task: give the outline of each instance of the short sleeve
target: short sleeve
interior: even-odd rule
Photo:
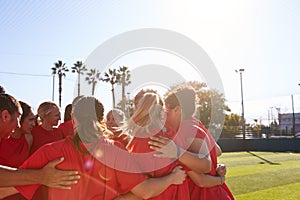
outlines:
[[[55,150],[49,145],[45,145],[39,149],[22,164],[19,168],[22,169],[39,169],[45,166],[50,160],[54,160]],[[19,186],[15,186],[15,187],[22,195],[28,199],[31,199],[33,196],[35,192],[41,185],[42,184],[32,184],[34,185]],[[53,152],[53,153],[50,158],[48,154],[47,156],[47,152]]]

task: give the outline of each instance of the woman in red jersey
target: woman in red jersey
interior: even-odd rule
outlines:
[[[108,136],[109,138],[120,142],[126,146],[127,146],[129,138],[127,134],[122,133],[122,127],[124,127],[126,123],[126,119],[125,115],[123,111],[118,109],[111,109],[107,114],[105,119],[105,123],[107,127],[113,134],[110,136]]]
[[[160,193],[172,184],[181,184],[185,178],[185,172],[177,168],[169,175],[158,179],[149,179],[145,175],[137,173],[131,173],[118,170],[120,162],[124,166],[134,165],[130,159],[124,155],[129,155],[122,144],[111,140],[106,139],[103,135],[103,127],[100,123],[103,119],[103,115],[104,109],[102,104],[98,100],[93,97],[83,97],[78,102],[73,110],[74,122],[76,129],[76,133],[74,138],[68,137],[65,139],[45,145],[35,152],[21,167],[26,168],[38,168],[43,166],[53,159],[60,157],[64,157],[65,161],[57,166],[60,169],[66,169],[70,167],[79,171],[81,178],[79,182],[68,191],[51,188],[49,188],[48,199],[88,199],[114,199],[129,192],[141,198],[150,198]],[[28,199],[32,198],[35,191],[40,185],[15,187]],[[122,153],[123,155],[117,153]]]
[[[65,137],[69,137],[67,136],[73,137],[75,133],[72,119],[71,118],[72,109],[73,107],[80,98],[84,96],[81,95],[79,96],[77,96],[73,99],[72,104],[68,104],[65,108],[64,115],[64,122],[59,125],[58,128],[60,130],[61,130],[64,136]]]
[[[23,112],[20,119],[20,127],[15,129],[10,135],[11,136],[7,139],[0,140],[0,164],[11,167],[18,167],[28,158],[30,154],[30,150],[32,143],[32,138],[31,131],[35,124],[35,116],[30,106],[23,102],[19,101]],[[19,194],[15,194],[17,195],[12,195],[3,199],[4,200],[20,200],[25,198]]]
[[[194,169],[191,166],[192,171],[188,172],[190,193],[192,200],[232,200],[234,198],[225,183],[225,172],[222,166],[217,169],[217,157],[222,152],[212,136],[199,120],[193,117],[196,108],[195,105],[195,99],[196,95],[193,88],[184,86],[181,86],[176,88],[168,94],[165,100],[168,110],[166,126],[171,129],[175,129],[180,140],[174,140],[175,143],[167,138],[157,137],[153,137],[154,141],[151,142],[151,148],[162,153],[156,156],[173,158],[180,154],[179,161],[187,165],[189,165],[190,160],[185,159],[187,153],[191,152],[198,153],[205,145],[208,150],[209,156],[211,160],[211,170],[207,173],[199,173],[196,165]],[[199,147],[193,150],[194,146],[198,146]],[[183,146],[179,143],[183,141]],[[171,144],[173,145],[166,145]]]
[[[165,136],[171,139],[175,138],[174,132],[167,132],[163,129],[164,121],[164,116],[163,101],[157,93],[150,92],[146,92],[139,101],[135,111],[133,115],[128,122],[127,130],[131,132],[132,138],[127,147],[128,150],[136,157],[138,157],[138,164],[142,171],[150,177],[160,177],[168,174],[177,166],[183,166],[177,160],[161,158],[153,158],[154,151],[150,149],[148,143],[151,136]],[[182,185],[172,185],[169,187],[162,193],[152,199],[179,199],[186,200],[190,199],[189,193],[188,182],[184,181]],[[209,162],[206,158],[202,158],[200,162],[200,166],[203,166],[203,170],[206,172],[205,165],[201,165],[203,163]],[[188,171],[188,170],[184,165],[183,167]]]
[[[30,149],[33,141],[31,133],[31,131],[35,124],[35,116],[30,106],[27,104],[23,102],[19,101],[20,104],[23,112],[20,119],[20,124],[21,126],[13,131],[8,139],[4,139],[0,141],[0,164],[12,167],[18,167],[29,157],[30,153]]]
[[[59,125],[58,128],[59,129],[61,130],[64,136],[65,137],[69,136],[73,136],[74,134],[73,124],[71,119],[72,105],[73,104],[69,104],[65,107],[64,116],[64,122]]]
[[[64,136],[61,130],[57,128],[56,127],[61,119],[60,113],[60,109],[59,108],[54,102],[47,101],[40,104],[37,111],[38,121],[38,125],[33,128],[32,130],[33,142],[31,150],[31,154],[32,154],[41,147],[46,144],[63,139],[65,137]],[[49,189],[45,186],[41,186],[38,190],[32,200],[46,199],[47,194]]]
[[[6,187],[19,185],[34,184],[40,183],[46,185],[50,187],[54,187],[63,189],[67,189],[79,178],[76,171],[62,171],[55,168],[57,164],[62,162],[61,158],[55,160],[48,163],[44,168],[32,170],[33,169],[22,170],[15,168],[11,168],[0,164],[0,180],[6,180],[4,181],[0,181],[0,187]],[[22,114],[22,109],[20,104],[15,98],[8,94],[0,94],[0,140],[6,140],[10,133],[20,127],[20,117]]]
[[[31,150],[31,154],[37,150],[39,148],[45,144],[60,140],[64,138],[62,131],[54,127],[58,125],[59,120],[61,120],[59,107],[53,102],[48,101],[40,104],[38,108],[37,113],[39,118],[38,125],[33,128],[32,130],[33,142]]]

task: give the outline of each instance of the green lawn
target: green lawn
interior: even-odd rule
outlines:
[[[296,200],[300,199],[300,153],[287,153],[265,152],[236,152],[232,153],[223,153],[219,159],[219,163],[224,163],[227,167],[226,183],[231,190],[236,200]]]

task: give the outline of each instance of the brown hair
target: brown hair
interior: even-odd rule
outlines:
[[[20,104],[23,112],[21,116],[20,123],[21,124],[22,124],[27,116],[28,116],[32,109],[31,106],[30,106],[24,102],[20,101],[19,102]]]
[[[96,142],[100,135],[101,136],[107,134],[107,130],[105,126],[100,123],[103,119],[104,115],[104,107],[102,103],[97,99],[94,97],[81,97],[74,106],[72,111],[75,118],[75,125],[76,131],[75,135],[73,139],[75,148],[81,153],[90,153],[87,151],[80,150],[79,143],[81,141],[85,143]]]
[[[72,108],[72,104],[68,104],[65,108],[64,113],[64,122],[70,121],[71,119]]]
[[[145,88],[147,89],[143,89],[138,92],[135,96],[133,101],[135,109],[138,107],[138,104],[140,100],[144,95],[146,93],[153,93],[157,94],[157,91],[153,89],[149,88]]]
[[[12,96],[8,94],[0,94],[0,113],[1,115],[2,111],[7,110],[11,115],[17,112],[18,112],[22,113],[22,109],[20,103]]]
[[[4,87],[0,85],[0,94],[5,94],[6,93]]]
[[[172,90],[168,93],[165,100],[165,104],[169,106],[169,108],[173,109],[174,108],[177,106],[180,106],[184,115],[183,117],[186,118],[192,117],[195,114],[196,110],[196,106],[195,102],[196,98],[196,94],[194,88],[190,86],[186,85],[180,85]]]

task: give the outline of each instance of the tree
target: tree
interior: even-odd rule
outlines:
[[[117,73],[116,69],[109,69],[107,74],[107,72],[105,72],[104,77],[106,78],[100,79],[105,82],[109,82],[110,83],[112,87],[111,91],[112,91],[113,107],[114,109],[115,107],[115,99],[114,86],[117,82],[118,84],[120,80],[120,74]]]
[[[121,109],[124,113],[125,109],[126,100],[125,91],[125,86],[129,85],[131,83],[130,78],[131,74],[130,76],[130,69],[129,71],[128,67],[124,66],[123,67],[119,67],[119,69],[117,71],[120,77],[120,82],[119,80],[118,84],[121,84],[122,88],[122,96],[121,105]]]
[[[95,87],[98,81],[101,80],[100,75],[99,69],[98,71],[95,67],[95,69],[90,69],[90,72],[86,73],[87,76],[85,80],[88,81],[88,84],[92,84],[92,95],[94,95]]]
[[[72,71],[72,73],[77,73],[78,75],[78,96],[80,96],[80,76],[84,74],[83,72],[87,71],[87,67],[86,69],[85,65],[83,65],[82,61],[78,61],[72,65],[74,65],[75,66],[71,67]]]
[[[64,63],[60,60],[58,60],[55,64],[54,62],[55,67],[50,68],[52,69],[52,73],[53,75],[57,74],[59,79],[59,105],[61,108],[61,102],[62,86],[62,79],[63,75],[65,78],[66,74],[64,73],[69,71],[69,70],[66,65],[65,63]]]
[[[225,116],[225,120],[222,132],[222,137],[229,137],[231,138],[238,134],[238,130],[239,130],[242,119],[239,115],[235,113],[231,113],[231,114]]]
[[[218,132],[216,131],[221,132],[222,125],[225,113],[229,111],[230,111],[230,109],[225,103],[226,99],[222,96],[225,94],[220,93],[217,91],[212,89],[208,89],[206,84],[202,82],[194,81],[178,84],[180,85],[185,84],[193,87],[195,90],[198,97],[196,101],[197,107],[197,113],[196,117],[201,120],[205,127],[210,128],[211,131],[214,136]],[[178,86],[178,85],[174,85],[176,86],[171,87],[171,90],[176,87]],[[211,120],[213,116],[214,121],[211,121]]]

